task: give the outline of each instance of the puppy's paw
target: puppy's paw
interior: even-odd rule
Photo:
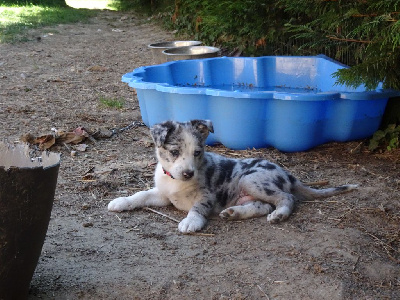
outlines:
[[[278,223],[285,220],[289,217],[290,213],[290,211],[285,207],[284,207],[274,211],[267,216],[267,221],[270,223]]]
[[[132,209],[130,206],[130,202],[127,197],[120,197],[111,201],[108,205],[108,210],[118,212],[126,210],[130,210]]]
[[[202,216],[198,214],[189,214],[186,218],[181,221],[178,226],[178,230],[183,233],[185,233],[194,232],[202,229],[206,223],[206,219]]]
[[[239,218],[241,216],[235,211],[236,210],[232,208],[228,208],[224,210],[219,214],[220,218],[224,219],[225,220],[235,220]]]

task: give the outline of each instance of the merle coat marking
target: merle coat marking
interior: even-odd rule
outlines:
[[[287,219],[292,212],[296,199],[309,199],[327,197],[350,191],[356,188],[356,185],[345,185],[337,187],[317,190],[308,187],[277,165],[262,159],[231,159],[212,153],[204,151],[206,138],[213,129],[211,122],[206,120],[194,120],[186,123],[181,123],[170,121],[158,124],[151,128],[151,134],[155,144],[158,163],[155,173],[155,187],[147,191],[138,192],[132,196],[116,198],[108,204],[108,210],[115,211],[132,210],[136,208],[147,206],[165,206],[172,203],[178,209],[188,211],[188,215],[179,223],[178,228],[180,232],[191,232],[200,230],[205,226],[207,217],[214,213],[227,220],[245,219],[267,215],[268,222],[274,223]]]

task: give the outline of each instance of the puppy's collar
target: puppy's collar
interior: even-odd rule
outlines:
[[[166,171],[162,166],[162,169],[164,173],[165,174],[173,179],[175,179],[170,172]]]

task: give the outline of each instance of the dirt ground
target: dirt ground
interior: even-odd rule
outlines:
[[[320,201],[301,203],[289,220],[277,225],[268,224],[265,217],[235,223],[212,219],[201,235],[184,235],[177,232],[177,222],[149,210],[110,214],[106,209],[108,202],[117,196],[129,194],[152,187],[152,174],[155,162],[148,128],[139,125],[108,137],[86,142],[88,149],[73,156],[69,145],[54,148],[63,155],[52,215],[41,257],[32,281],[29,299],[331,299],[400,299],[400,151],[384,154],[369,153],[361,141],[326,144],[307,152],[295,153],[282,153],[272,148],[241,151],[232,151],[221,146],[208,149],[233,157],[263,157],[282,165],[304,182],[329,181],[329,186],[349,183],[360,184],[360,191]],[[31,32],[32,42],[0,45],[0,136],[14,143],[23,134],[41,135],[51,133],[51,128],[70,130],[82,126],[92,133],[99,129],[119,129],[141,120],[137,99],[131,88],[121,82],[121,76],[137,67],[152,64],[152,57],[146,47],[149,43],[174,38],[172,34],[132,14],[112,12],[102,12],[87,24],[60,25]],[[123,98],[127,101],[121,110],[100,104],[100,98]],[[186,215],[169,206],[156,210],[179,220]]]

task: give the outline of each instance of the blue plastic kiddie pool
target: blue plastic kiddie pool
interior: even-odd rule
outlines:
[[[213,123],[215,133],[209,136],[207,143],[212,144],[219,142],[231,149],[259,148],[272,146],[284,152],[303,151],[330,141],[349,141],[369,137],[378,129],[389,97],[400,95],[396,92],[379,89],[370,92],[362,86],[355,89],[341,85],[336,85],[332,73],[345,66],[323,55],[308,57],[301,56],[231,57],[176,61],[152,66],[140,67],[122,77],[122,81],[136,89],[143,121],[148,126],[168,120],[185,121],[193,119],[210,119]]]

